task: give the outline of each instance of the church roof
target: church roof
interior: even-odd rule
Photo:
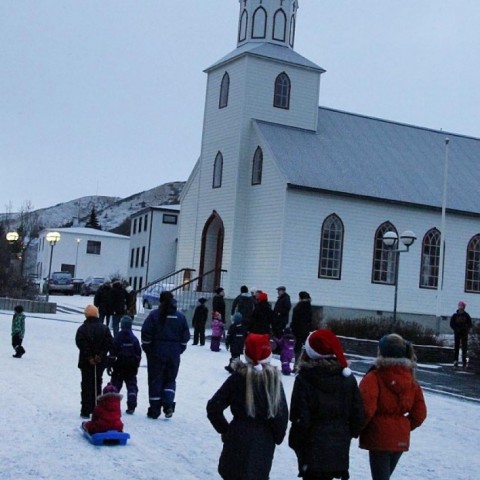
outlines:
[[[436,208],[441,208],[442,203],[444,168],[446,153],[445,143],[448,136],[448,172],[447,209],[476,214],[480,214],[480,139],[423,128],[321,107],[318,111],[318,127],[316,132],[259,121],[255,125],[290,187],[308,189]]]
[[[227,62],[248,54],[278,61],[292,64],[324,72],[325,70],[309,60],[287,47],[269,43],[257,43],[251,42],[237,48],[206,69],[205,72],[208,72],[218,67]]]

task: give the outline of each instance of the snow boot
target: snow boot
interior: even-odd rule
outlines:
[[[173,402],[171,406],[164,406],[164,410],[165,418],[171,418],[175,410],[175,402]]]

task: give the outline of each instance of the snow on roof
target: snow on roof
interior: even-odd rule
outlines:
[[[104,237],[128,239],[131,237],[112,233],[107,231],[99,230],[91,228],[83,227],[72,227],[70,228],[50,228],[43,231],[43,233],[54,231],[58,232],[62,234],[83,235],[97,236]]]

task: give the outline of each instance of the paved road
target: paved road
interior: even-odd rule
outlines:
[[[433,391],[439,393],[480,403],[480,375],[476,375],[469,371],[455,370],[451,366],[439,365],[419,365],[417,369],[416,375],[419,382],[426,391]],[[364,374],[371,366],[374,360],[354,355],[346,352],[350,361],[350,367],[356,374]]]

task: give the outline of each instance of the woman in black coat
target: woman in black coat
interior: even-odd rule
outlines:
[[[268,300],[268,295],[263,292],[258,295],[257,302],[253,311],[249,318],[247,328],[250,333],[263,334],[271,334],[274,320],[274,313]]]
[[[224,480],[268,480],[274,454],[275,446],[283,442],[288,422],[288,409],[279,371],[269,364],[271,349],[268,335],[248,334],[245,344],[245,355],[247,363],[237,361],[234,365],[234,372],[209,401],[207,405],[207,416],[217,432],[222,435],[223,447],[217,471]],[[229,406],[234,419],[229,423],[222,412]]]
[[[352,437],[358,437],[364,418],[363,406],[356,381],[347,365],[340,342],[333,332],[326,330],[317,330],[309,336],[305,345],[305,351],[300,358],[298,374],[295,380],[291,401],[290,419],[292,423],[289,435],[289,445],[295,452],[298,460],[299,476],[307,480],[331,480],[335,478],[345,480],[349,479],[349,450]]]
[[[291,325],[292,332],[295,337],[295,344],[294,348],[295,356],[295,365],[297,363],[306,340],[309,334],[313,330],[312,319],[312,315],[311,298],[308,292],[304,291],[299,291],[299,300],[293,309]]]

